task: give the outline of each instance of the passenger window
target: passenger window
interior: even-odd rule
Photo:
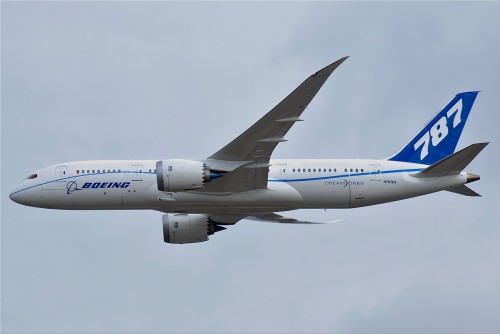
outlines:
[[[361,172],[364,172],[364,169],[361,169]]]
[[[336,168],[335,167],[334,172],[336,172]]]
[[[308,169],[308,172],[311,172],[311,169]]]
[[[353,172],[353,169],[351,167],[350,172]]]
[[[316,172],[316,169],[313,169],[313,172]]]
[[[347,169],[345,169],[345,172],[347,172]]]
[[[356,169],[356,172],[358,172],[358,169]]]
[[[95,170],[92,170],[92,173],[95,173]]]

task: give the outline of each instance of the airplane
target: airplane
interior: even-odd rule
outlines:
[[[321,209],[354,208],[390,202],[428,194],[444,190],[467,196],[481,196],[465,185],[480,179],[478,175],[462,171],[489,143],[477,143],[455,152],[457,144],[478,92],[474,91],[459,93],[397,153],[385,159],[271,159],[271,155],[279,143],[287,141],[284,136],[296,122],[303,121],[299,118],[333,71],[349,57],[344,57],[311,75],[273,109],[235,139],[206,159],[120,160],[80,161],[57,164],[36,171],[23,180],[9,196],[15,202],[28,206],[53,209],[85,210],[130,209],[148,209],[162,212],[163,234],[165,243],[182,244],[208,241],[209,236],[243,219],[292,224],[320,223],[285,217],[275,212],[303,209]]]

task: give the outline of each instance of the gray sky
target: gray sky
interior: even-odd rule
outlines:
[[[494,173],[499,166],[500,26],[500,3],[444,2],[431,3],[253,2],[182,3],[178,2],[1,2],[1,289],[1,331],[14,332],[500,332],[500,243],[498,178]],[[339,224],[320,226],[292,226],[244,221],[213,236],[209,242],[190,245],[163,244],[160,213],[147,211],[64,211],[36,209],[18,205],[7,199],[11,189],[31,172],[48,165],[67,161],[101,159],[205,158],[218,150],[268,111],[314,71],[347,54],[351,57],[333,74],[303,116],[306,121],[296,125],[275,152],[274,158],[382,158],[392,154],[458,92],[481,89],[459,144],[459,149],[475,142],[492,142],[467,169],[483,177],[471,187],[485,197],[471,198],[445,192],[399,202],[352,210],[302,210],[291,213],[294,217],[314,220],[347,219]]]

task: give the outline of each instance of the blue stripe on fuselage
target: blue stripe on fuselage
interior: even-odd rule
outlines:
[[[390,174],[395,173],[414,172],[418,172],[424,169],[422,168],[417,168],[415,169],[390,170],[384,171],[379,172],[381,173],[366,172],[362,173],[344,174],[331,176],[317,177],[309,178],[287,179],[271,179],[267,182],[301,182],[321,180],[340,178],[353,177],[360,176],[373,175]]]
[[[409,169],[393,170],[382,171],[379,173],[372,173],[368,172],[351,174],[345,174],[335,175],[320,177],[302,178],[294,179],[269,179],[268,182],[302,182],[322,180],[331,179],[351,177],[371,175],[377,175],[397,173],[414,172],[418,172],[424,169],[422,168],[417,168],[413,169]],[[122,171],[120,172],[114,172],[96,173],[77,175],[71,176],[50,181],[42,183],[19,190],[12,193],[9,195],[14,195],[27,190],[48,184],[56,182],[64,181],[81,177],[88,176],[100,175],[109,174],[133,174],[131,173],[138,174],[134,171]],[[155,172],[138,172],[144,174],[150,174],[155,175]]]

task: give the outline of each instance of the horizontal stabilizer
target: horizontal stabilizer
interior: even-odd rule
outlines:
[[[455,193],[466,196],[471,196],[480,197],[481,195],[477,193],[476,192],[465,185],[462,185],[448,189],[446,189],[447,191]]]
[[[343,220],[345,219],[338,219],[333,221],[321,222],[314,222],[285,217],[274,213],[264,213],[260,214],[255,214],[251,216],[248,216],[246,219],[258,221],[268,222],[275,223],[298,224],[318,224],[333,223],[338,222]]]
[[[459,175],[463,170],[489,143],[476,143],[478,144],[473,144],[441,160],[419,172],[412,176],[423,178],[432,177],[438,177],[450,175]]]

